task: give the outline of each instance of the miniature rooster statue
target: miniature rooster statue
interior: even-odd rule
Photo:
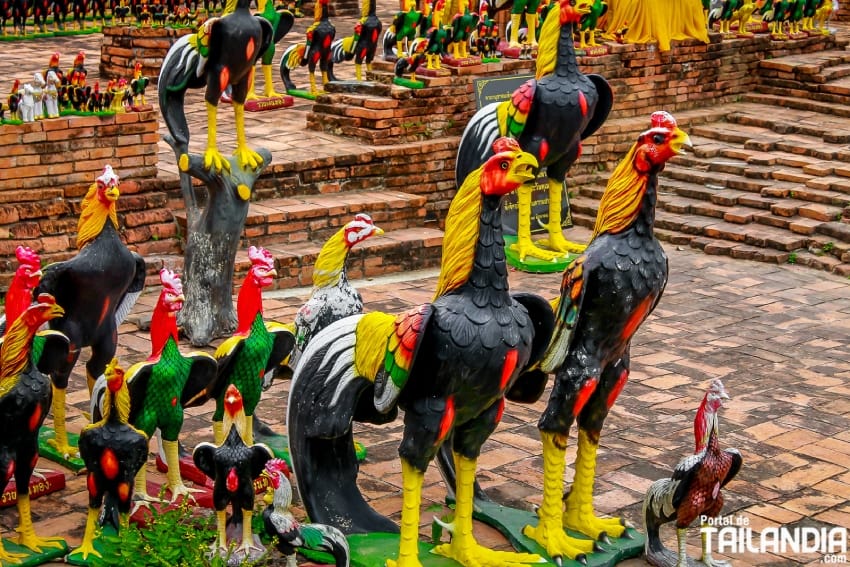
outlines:
[[[230,163],[219,151],[217,145],[217,107],[224,90],[230,85],[235,118],[236,138],[235,156],[238,164],[243,170],[255,170],[263,164],[263,159],[258,153],[248,147],[244,129],[244,106],[256,61],[268,48],[273,38],[272,25],[264,18],[252,15],[249,9],[250,0],[228,0],[224,11],[226,15],[220,18],[209,18],[194,34],[184,35],[171,46],[162,64],[158,85],[159,100],[164,119],[177,148],[185,155],[188,151],[189,132],[184,106],[186,89],[206,87],[205,97],[207,114],[207,144],[204,156],[204,168],[218,172],[230,171]]]
[[[598,445],[604,420],[628,380],[630,343],[634,334],[659,301],[667,281],[667,257],[653,233],[658,175],[668,160],[690,145],[689,137],[677,127],[675,119],[667,112],[656,112],[651,115],[651,128],[643,132],[610,177],[600,202],[592,239],[586,251],[572,262],[563,276],[560,301],[556,311],[556,328],[540,368],[545,372],[555,372],[556,378],[547,407],[538,423],[543,443],[544,478],[542,504],[538,512],[539,525],[525,528],[524,533],[542,545],[552,557],[567,556],[574,558],[589,551],[592,542],[566,537],[564,526],[594,538],[620,537],[625,529],[619,518],[601,519],[593,516],[592,499]],[[578,442],[574,481],[568,497],[562,502],[567,438],[574,420],[578,422]]]
[[[365,61],[367,70],[372,71],[372,64],[383,27],[380,20],[376,14],[376,0],[362,0],[361,11],[361,17],[355,25],[354,35],[334,41],[334,62],[349,61],[353,59],[355,63],[355,77],[357,81],[362,81],[362,66]]]
[[[266,533],[270,536],[277,538],[277,549],[286,557],[286,567],[296,567],[296,548],[300,547],[328,552],[333,556],[335,567],[348,567],[350,562],[348,543],[341,531],[334,527],[321,524],[303,524],[297,521],[290,510],[292,499],[292,485],[287,477],[288,469],[284,460],[272,459],[267,463],[263,473],[269,480],[270,486],[264,499],[268,505],[263,513],[263,520]]]
[[[213,494],[213,503],[216,511],[218,532],[217,536],[216,547],[221,553],[229,553],[226,530],[226,508],[230,503],[234,514],[241,510],[242,516],[242,536],[241,543],[233,553],[241,559],[256,559],[263,551],[254,540],[251,523],[255,495],[253,481],[261,475],[267,462],[273,457],[271,450],[261,444],[253,445],[245,443],[244,438],[251,428],[246,423],[242,398],[237,388],[231,384],[226,391],[224,397],[224,424],[228,433],[224,441],[215,445],[208,443],[201,443],[194,448],[193,457],[196,466],[214,481]]]
[[[119,196],[119,178],[108,164],[102,173],[90,187],[82,202],[77,231],[78,254],[69,260],[52,264],[46,267],[36,293],[48,292],[65,308],[65,316],[50,321],[50,328],[60,331],[69,338],[72,351],[45,349],[39,361],[40,368],[49,370],[54,383],[53,414],[55,437],[49,442],[60,454],[73,455],[77,450],[68,444],[65,420],[65,395],[69,377],[83,347],[91,346],[91,355],[86,364],[87,379],[90,390],[116,352],[117,342],[117,328],[133,307],[144,286],[146,269],[143,258],[125,247],[118,232],[117,203]]]
[[[142,75],[142,66],[141,62],[136,62],[134,66],[133,78],[130,82],[130,88],[132,95],[133,107],[138,108],[144,107],[147,103],[145,97],[145,92],[149,82],[149,78]]]
[[[126,374],[132,402],[129,421],[150,438],[157,428],[161,431],[165,460],[168,467],[167,485],[171,492],[172,501],[181,496],[189,495],[190,491],[184,484],[179,473],[178,437],[183,425],[183,409],[191,404],[215,380],[217,373],[217,363],[214,357],[204,352],[192,352],[185,355],[179,351],[178,342],[177,314],[183,305],[182,283],[178,275],[167,269],[161,269],[160,278],[163,287],[151,318],[151,356],[145,361],[136,364],[129,368]],[[136,480],[136,491],[140,496],[147,493],[145,469],[141,468]]]
[[[93,544],[99,517],[103,506],[102,520],[117,530],[127,527],[133,498],[133,480],[139,470],[144,467],[148,451],[148,437],[129,423],[131,400],[123,369],[119,366],[116,358],[107,365],[104,375],[106,385],[103,398],[103,415],[100,420],[85,427],[80,436],[80,451],[88,470],[87,484],[89,495],[88,514],[84,536],[80,547],[74,550],[73,555],[80,555],[85,560],[89,554],[100,556]]]
[[[5,312],[0,319],[0,336],[5,335],[6,328],[13,322],[32,304],[33,292],[42,277],[40,256],[30,248],[18,245],[15,252],[19,264],[9,285],[5,300]]]
[[[694,422],[695,444],[694,454],[681,460],[676,467],[671,478],[658,480],[651,485],[644,500],[644,512],[647,537],[645,546],[646,558],[649,563],[661,567],[685,567],[689,564],[686,552],[686,530],[695,519],[705,517],[714,518],[720,514],[724,500],[720,489],[735,477],[742,465],[742,456],[737,449],[720,449],[718,437],[718,412],[729,397],[721,381],[715,378],[711,384],[699,408]],[[662,525],[675,520],[678,546],[678,555],[665,548],[659,536],[659,530]],[[729,563],[715,560],[711,557],[711,551],[704,537],[701,562],[708,567],[721,567]]]
[[[37,302],[28,307],[19,317],[11,321],[0,351],[0,427],[4,433],[0,439],[0,491],[4,490],[9,480],[14,476],[17,487],[28,487],[38,456],[38,432],[49,410],[51,395],[50,380],[31,362],[31,350],[34,336],[39,328],[46,322],[63,315],[63,310],[49,294],[37,295]],[[17,505],[19,516],[19,536],[17,543],[35,552],[40,552],[42,548],[64,547],[64,542],[57,538],[40,538],[34,532],[30,508],[29,494],[25,491],[19,491]],[[25,556],[5,550],[0,538],[0,565],[19,563]]]
[[[528,256],[549,260],[562,257],[566,251],[579,252],[585,248],[564,240],[561,222],[564,180],[568,170],[581,154],[581,141],[597,130],[607,118],[613,99],[611,88],[600,75],[583,75],[577,64],[572,36],[583,15],[590,12],[594,0],[562,0],[558,0],[558,11],[554,7],[543,24],[536,64],[536,79],[531,79],[514,92],[510,100],[486,105],[474,115],[463,133],[458,152],[456,178],[459,184],[492,154],[491,143],[499,136],[515,136],[524,150],[535,155],[541,166],[547,168],[549,206],[547,251],[538,247],[531,241],[531,221],[532,183],[518,190],[518,230],[516,247],[521,262]]]
[[[383,230],[376,226],[369,215],[360,213],[326,241],[317,258],[312,275],[313,287],[310,298],[297,312],[295,320],[295,346],[290,366],[294,368],[301,353],[311,339],[320,331],[334,321],[363,312],[362,298],[359,293],[350,283],[346,274],[346,263],[350,249],[374,235],[383,235]]]
[[[213,416],[213,427],[216,443],[220,444],[228,432],[223,426],[227,388],[235,383],[243,401],[247,424],[246,430],[242,437],[248,445],[253,444],[253,419],[254,411],[260,399],[266,374],[277,370],[278,366],[290,355],[295,341],[293,332],[283,325],[275,322],[266,323],[263,319],[262,288],[270,286],[276,274],[273,257],[266,249],[250,246],[248,253],[252,266],[245,278],[237,299],[237,309],[238,325],[235,333],[217,348],[215,355],[219,367],[217,379],[206,389],[206,398],[216,399],[216,410]]]
[[[274,90],[272,74],[272,65],[277,45],[290,30],[293,26],[295,17],[292,12],[276,8],[275,3],[271,0],[258,0],[257,6],[259,15],[266,19],[273,27],[273,36],[266,50],[261,56],[261,64],[264,80],[264,91],[263,96],[267,98],[282,96]],[[255,69],[250,82],[249,92],[247,98],[250,100],[259,98],[255,91]]]
[[[333,75],[333,44],[335,36],[335,27],[330,21],[329,0],[316,0],[314,14],[314,22],[306,29],[306,42],[293,44],[288,47],[282,56],[280,64],[280,72],[281,78],[289,92],[296,91],[297,87],[290,76],[290,72],[300,66],[307,65],[309,73],[310,87],[310,94],[314,96],[319,93],[315,76],[317,64],[321,72],[323,85],[330,81],[335,79]]]
[[[515,140],[504,138],[497,141],[494,155],[466,179],[454,198],[447,216],[442,266],[435,300],[396,316],[378,312],[348,317],[328,326],[311,340],[295,371],[287,409],[290,447],[301,496],[311,520],[336,526],[345,533],[396,532],[399,527],[368,506],[356,486],[357,466],[352,438],[352,420],[385,423],[394,420],[399,406],[405,410],[404,431],[399,451],[402,464],[403,500],[399,554],[386,562],[390,567],[418,565],[418,537],[423,474],[444,441],[452,435],[458,474],[457,506],[452,529],[452,541],[433,550],[467,565],[501,565],[537,561],[539,556],[492,551],[478,544],[473,537],[472,510],[476,463],[481,447],[500,421],[506,397],[529,377],[525,374],[546,348],[553,322],[551,308],[542,298],[528,294],[509,294],[500,209],[502,197],[532,178],[538,163],[531,154],[521,151]]]

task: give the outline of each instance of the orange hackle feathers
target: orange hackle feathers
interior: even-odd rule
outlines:
[[[25,370],[29,364],[30,347],[32,338],[43,323],[64,314],[64,310],[56,304],[55,299],[52,295],[44,293],[39,295],[37,302],[29,307],[22,315],[12,322],[6,333],[5,339],[0,348],[0,396],[4,395],[18,380],[19,374]]]
[[[242,439],[245,439],[245,414],[243,400],[241,393],[234,384],[230,384],[225,392],[224,401],[224,414],[222,424],[222,431],[227,435],[233,425],[236,425],[237,432]]]
[[[117,230],[118,225],[116,201],[118,196],[119,179],[110,165],[106,165],[102,174],[90,187],[81,204],[82,209],[77,228],[77,247],[80,249],[99,235],[108,218],[112,223]]]

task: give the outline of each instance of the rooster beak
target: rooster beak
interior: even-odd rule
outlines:
[[[373,235],[380,236],[384,234],[384,230],[379,227],[375,226],[374,229]]]
[[[693,146],[689,137],[688,134],[676,127],[670,146],[675,153],[680,155],[685,153],[684,148],[693,149]]]
[[[538,168],[538,161],[532,154],[525,152],[519,152],[514,159],[508,176],[511,181],[520,185],[532,180],[536,177]]]
[[[114,201],[118,199],[120,194],[119,188],[116,186],[108,188],[105,192],[106,197],[111,200]]]

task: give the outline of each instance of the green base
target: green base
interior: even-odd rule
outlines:
[[[399,535],[387,533],[371,533],[369,534],[356,534],[347,536],[351,557],[350,567],[385,567],[387,558],[397,558],[399,547]],[[431,553],[434,545],[419,541],[419,559],[423,567],[461,567],[460,563],[442,556]],[[333,557],[328,554],[300,548],[297,550],[310,560],[325,564],[334,565]]]
[[[19,545],[8,539],[3,538],[2,541],[5,551],[9,553],[21,553],[26,554],[26,557],[20,559],[20,563],[8,564],[17,567],[28,567],[40,565],[55,560],[59,560],[67,554],[68,550],[67,544],[61,540],[62,548],[44,548],[41,553],[34,552],[25,547]],[[4,561],[2,565],[8,565]]]
[[[266,435],[254,432],[254,443],[262,443],[268,446],[272,451],[276,458],[283,459],[292,470],[292,464],[289,449],[288,436],[280,434]],[[361,443],[355,440],[355,452],[357,460],[361,461],[365,460],[367,453],[365,446]]]
[[[51,461],[62,465],[76,473],[80,473],[85,469],[85,465],[82,459],[78,457],[73,457],[67,458],[59,453],[55,448],[48,444],[48,440],[53,439],[55,434],[53,429],[45,426],[40,429],[38,437],[39,447],[39,455]],[[73,447],[78,447],[79,435],[68,432],[68,438],[69,444]]]
[[[60,112],[60,116],[98,116],[102,117],[109,116],[114,116],[117,112],[113,110],[108,110],[96,112],[70,109],[61,109]]]
[[[550,564],[556,563],[539,544],[522,534],[522,529],[527,525],[535,525],[539,522],[537,515],[531,512],[503,506],[495,503],[476,500],[473,514],[474,518],[493,527],[505,536],[518,551],[538,554]],[[598,543],[605,551],[591,553],[586,556],[586,567],[609,567],[627,559],[641,555],[644,549],[645,536],[632,528],[627,528],[623,537],[612,539],[610,543]],[[584,564],[563,557],[562,566],[567,567],[579,567]],[[591,539],[572,530],[566,530],[571,537],[582,539]]]
[[[298,89],[289,89],[286,94],[296,97],[315,101],[318,95],[313,94],[309,91]]]
[[[557,258],[553,261],[549,261],[527,256],[524,261],[521,261],[517,252],[511,249],[511,245],[517,242],[517,236],[506,235],[504,238],[506,244],[505,249],[507,262],[511,266],[519,270],[531,273],[546,273],[563,272],[566,268],[579,254],[566,253],[562,258]]]
[[[104,541],[103,536],[117,536],[118,532],[111,526],[105,526],[105,527],[99,529],[102,530],[95,537],[92,544],[96,551],[102,554],[106,546],[111,545]],[[88,567],[92,565],[98,557],[90,554],[87,559],[83,559],[82,555],[72,552],[66,556],[65,562],[72,565]]]
[[[483,57],[482,59],[482,63],[500,63],[501,59],[498,57]]]
[[[397,85],[406,87],[412,89],[421,89],[425,86],[423,81],[409,79],[401,77],[393,77],[393,83]]]

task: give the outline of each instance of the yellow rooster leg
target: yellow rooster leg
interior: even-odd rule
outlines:
[[[214,442],[216,446],[220,446],[224,441],[223,421],[213,421],[212,425],[213,429],[214,438]]]
[[[136,475],[134,481],[134,498],[137,499],[147,500],[148,495],[147,490],[146,478],[147,474],[146,467],[142,466]]]
[[[542,249],[536,246],[532,240],[531,235],[531,208],[533,184],[529,183],[525,183],[517,190],[518,212],[517,242],[510,246],[512,250],[516,251],[521,262],[528,256],[550,261],[553,261],[563,256],[563,254]]]
[[[233,104],[235,116],[235,122],[237,142],[237,146],[234,154],[240,167],[244,170],[255,170],[263,164],[263,159],[258,153],[248,148],[244,131],[244,105],[234,101]]]
[[[222,510],[216,512],[217,526],[218,535],[217,536],[217,544],[220,550],[227,550],[226,522],[226,511]]]
[[[474,539],[473,532],[472,514],[474,495],[474,486],[476,467],[476,460],[466,458],[455,453],[454,458],[457,475],[456,498],[456,507],[454,519],[451,526],[451,542],[434,547],[433,553],[454,559],[463,565],[473,567],[483,566],[490,567],[519,567],[529,563],[536,563],[541,561],[541,556],[534,554],[494,551],[478,544]]]
[[[422,567],[418,557],[419,524],[420,516],[421,494],[424,474],[402,458],[403,496],[403,504],[401,516],[399,555],[397,560],[387,559],[385,567]]]
[[[565,557],[577,559],[593,550],[593,541],[574,539],[567,535],[563,528],[562,510],[563,480],[565,467],[566,437],[562,437],[563,443],[558,443],[557,434],[549,432],[541,432],[543,448],[543,468],[544,472],[542,505],[538,510],[539,522],[537,526],[526,526],[523,530],[524,534],[544,547],[551,557]]]
[[[2,539],[0,539],[0,564],[4,565],[9,564],[13,564],[20,563],[22,559],[26,558],[28,554],[22,553],[15,553],[7,551],[5,549],[2,542]]]
[[[309,72],[310,92],[311,94],[316,95],[318,94],[318,91],[316,83],[315,75],[312,71],[310,74]]]
[[[162,444],[164,449],[166,462],[168,469],[166,474],[167,482],[167,486],[171,492],[171,502],[177,501],[180,497],[187,497],[194,500],[193,492],[198,492],[198,490],[188,488],[184,483],[180,474],[178,441],[172,441],[162,440]],[[145,470],[143,466],[140,473]]]
[[[246,100],[258,100],[259,98],[255,91],[255,74],[256,67],[251,69],[249,76],[249,83],[248,92],[246,96]]]
[[[17,543],[37,553],[41,552],[43,548],[63,548],[63,538],[42,538],[37,536],[34,531],[31,514],[30,503],[30,498],[28,494],[19,495],[17,505],[20,521],[18,529],[19,535]]]
[[[586,249],[586,245],[579,244],[571,242],[565,239],[563,235],[561,223],[561,213],[563,193],[563,184],[553,179],[548,179],[549,189],[548,193],[549,199],[549,207],[548,205],[549,219],[546,226],[548,233],[548,238],[540,241],[540,244],[551,250],[562,253],[581,253]]]
[[[252,548],[254,548],[254,542],[251,523],[252,517],[252,510],[243,510],[243,525],[242,542],[240,546],[248,557]]]
[[[99,510],[95,508],[89,508],[88,511],[85,530],[81,545],[72,552],[72,555],[81,555],[84,560],[88,558],[88,555],[93,555],[97,557],[102,557],[100,553],[95,549],[93,544],[96,530],[97,522],[99,514]]]
[[[206,105],[207,113],[208,135],[207,148],[204,155],[204,167],[208,170],[214,170],[217,172],[226,171],[230,172],[230,164],[217,149],[216,140],[217,107],[207,101]]]
[[[355,77],[357,81],[362,81],[362,68],[361,70],[362,65],[357,63],[355,63]]]
[[[397,50],[397,56],[400,58],[406,55],[405,51],[403,49],[403,43],[402,41],[398,41],[396,46]]]
[[[264,96],[270,98],[280,97],[284,96],[274,90],[274,85],[272,75],[272,65],[262,65],[262,67],[264,78]]]
[[[54,438],[48,441],[49,445],[55,448],[58,452],[66,457],[79,457],[79,450],[69,445],[66,427],[66,390],[53,386],[53,394],[52,407],[54,418]]]
[[[92,377],[87,370],[86,375],[87,385],[89,392],[90,396],[92,392],[96,382],[96,378]]]
[[[329,81],[329,77],[327,73],[328,72],[322,72],[322,82],[323,86],[327,84]]]
[[[538,17],[536,13],[531,14],[526,14],[526,19],[528,38],[529,42],[533,48],[538,46],[536,33]]]
[[[593,538],[598,538],[604,533],[612,537],[620,537],[626,528],[620,518],[599,518],[594,515],[592,498],[598,446],[598,440],[594,441],[586,430],[580,428],[578,434],[578,448],[575,466],[575,476],[570,493],[566,500],[566,507],[564,513],[564,525]]]
[[[516,48],[520,47],[519,38],[519,28],[522,14],[511,14],[511,31],[509,41],[509,47]]]

